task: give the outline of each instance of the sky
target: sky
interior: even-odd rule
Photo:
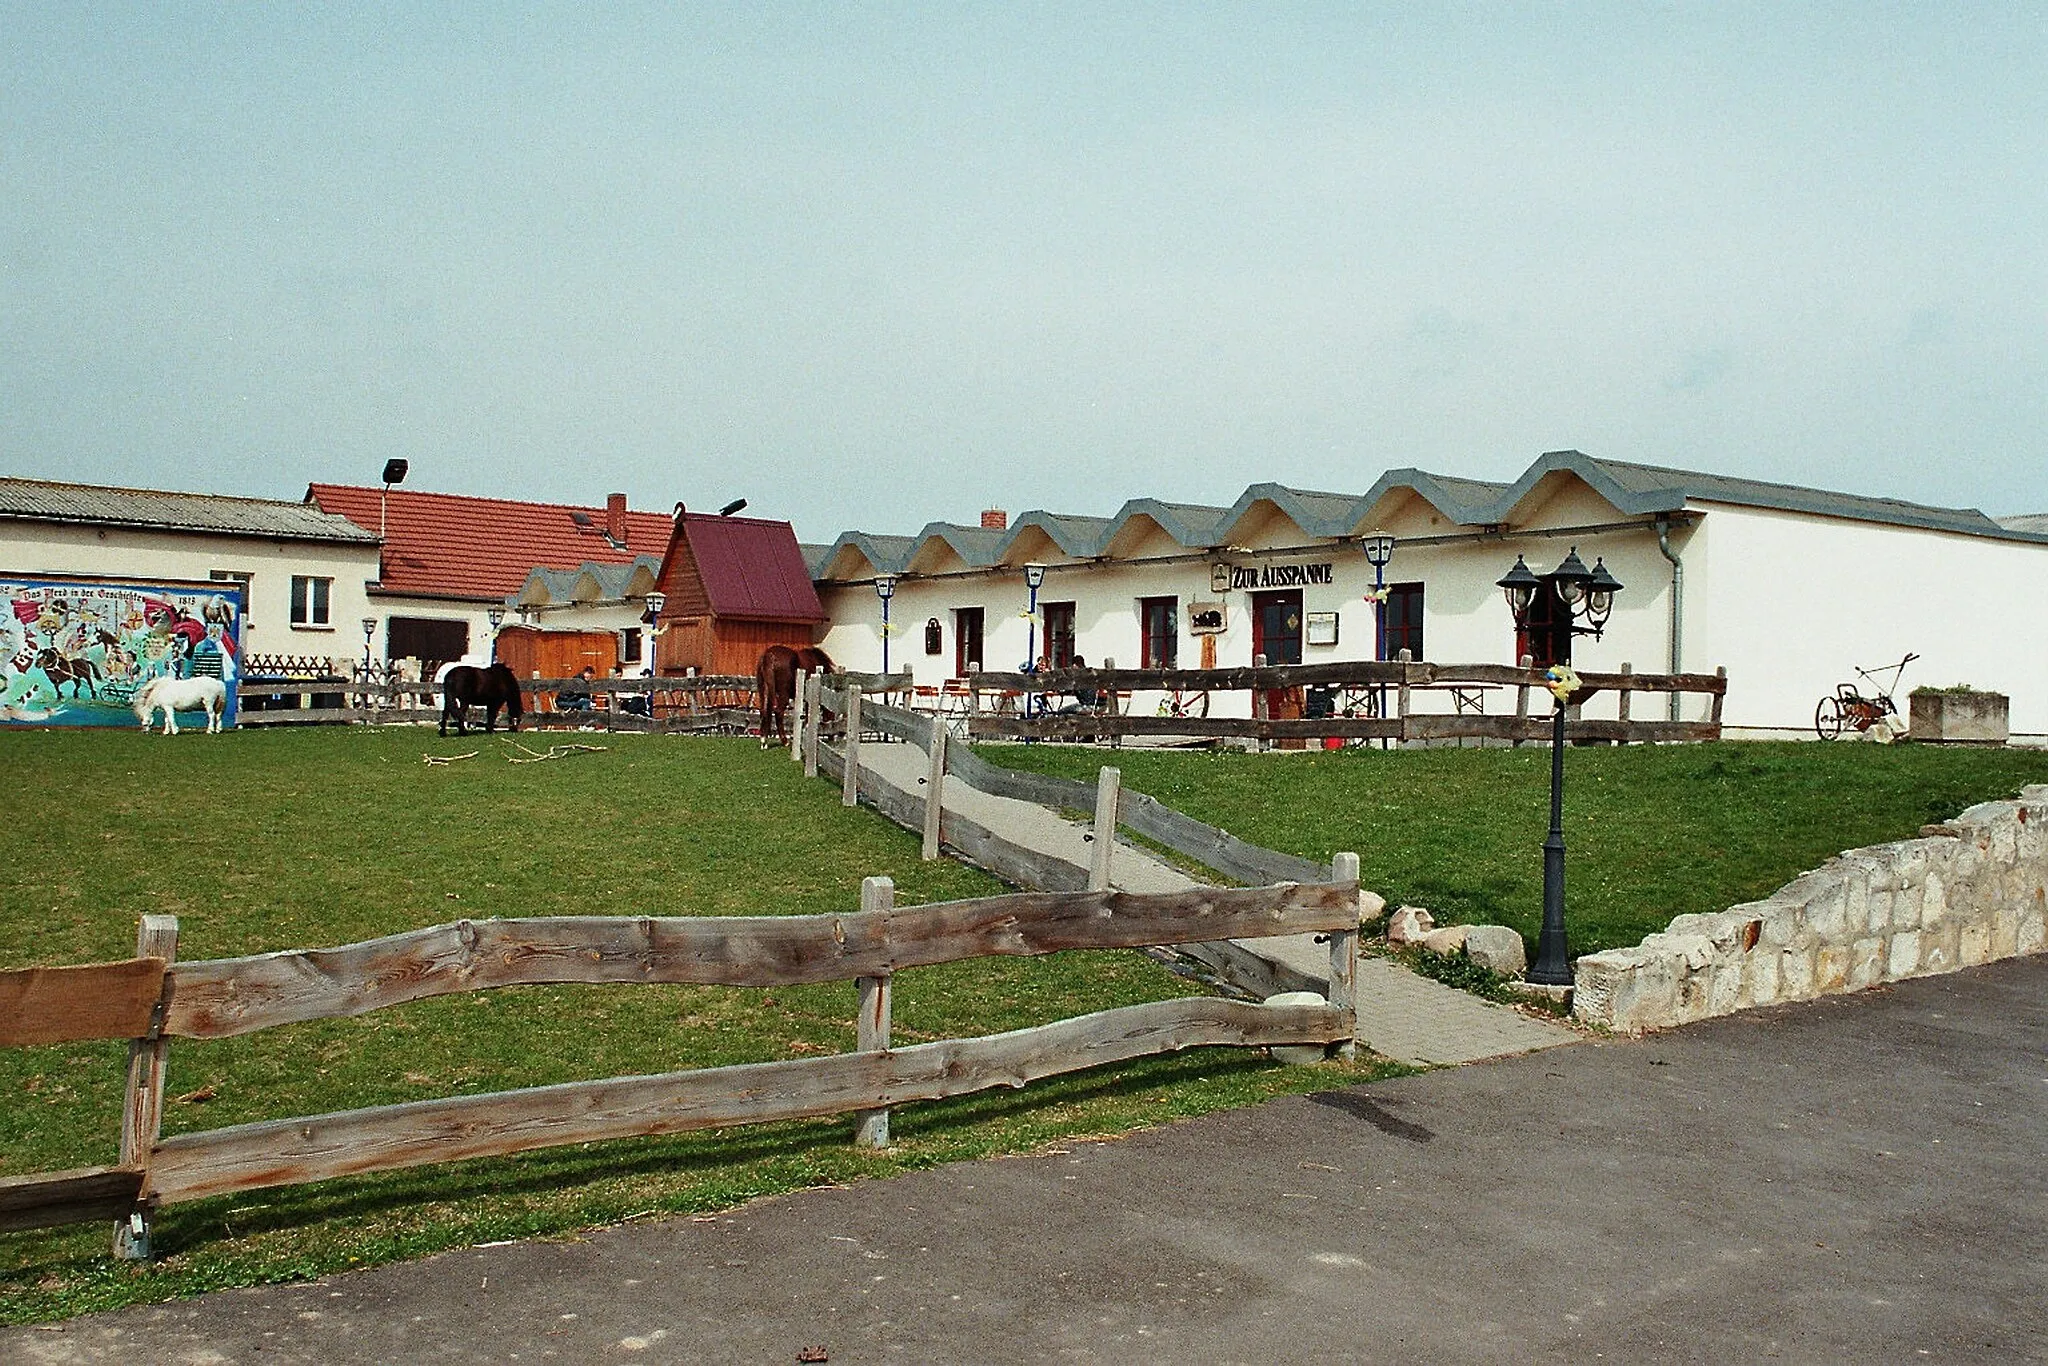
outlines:
[[[817,543],[851,529],[903,534],[998,507],[1110,516],[1130,497],[1229,505],[1253,481],[1362,493],[1388,468],[1510,480],[1546,449],[2014,514],[2048,512],[2048,11],[2034,3],[1056,4],[106,4],[0,0],[0,475],[297,499],[310,481],[374,484],[388,457],[410,460],[408,488],[554,501],[713,509],[738,496]]]

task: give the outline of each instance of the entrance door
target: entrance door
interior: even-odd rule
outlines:
[[[955,609],[955,677],[965,677],[984,666],[983,643],[984,609],[979,607]]]
[[[1263,655],[1270,666],[1302,663],[1303,619],[1302,594],[1297,590],[1253,593],[1253,654]]]

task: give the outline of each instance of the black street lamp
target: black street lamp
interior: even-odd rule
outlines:
[[[364,672],[367,673],[372,668],[372,643],[378,620],[372,616],[361,619],[361,624],[365,637]]]
[[[882,615],[881,630],[881,671],[885,676],[889,673],[890,613],[890,605],[896,588],[897,576],[890,574],[878,574],[874,580],[874,587],[881,604]]]
[[[1548,986],[1571,986],[1573,979],[1564,918],[1565,848],[1561,820],[1565,731],[1568,698],[1579,688],[1579,677],[1562,661],[1546,670],[1546,684],[1557,700],[1552,719],[1550,822],[1544,845],[1543,919],[1535,959],[1526,976],[1529,983]],[[1612,609],[1614,595],[1624,587],[1597,558],[1594,570],[1587,570],[1573,548],[1550,578],[1565,613],[1564,632],[1601,637]],[[1498,583],[1510,607],[1517,630],[1526,631],[1533,606],[1544,585],[1519,555],[1513,568]]]
[[[1036,667],[1037,656],[1036,644],[1037,604],[1038,594],[1044,582],[1046,566],[1033,562],[1022,566],[1028,590],[1027,623],[1027,654],[1024,667],[1028,672]]]
[[[487,609],[486,615],[491,635],[490,656],[491,662],[496,663],[497,637],[506,615],[506,609],[501,605],[494,605]]]

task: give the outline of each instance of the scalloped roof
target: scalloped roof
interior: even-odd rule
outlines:
[[[1272,482],[1254,483],[1228,508],[1132,498],[1111,519],[1032,511],[1019,515],[1004,532],[933,522],[916,536],[882,536],[849,531],[809,560],[818,578],[862,579],[874,573],[902,573],[930,540],[943,539],[970,567],[983,568],[1006,562],[1021,533],[1036,530],[1072,559],[1098,558],[1133,519],[1146,516],[1185,550],[1197,552],[1224,545],[1258,504],[1269,504],[1291,519],[1306,538],[1337,539],[1361,535],[1388,494],[1405,491],[1423,500],[1452,524],[1476,528],[1510,525],[1546,477],[1562,471],[1579,479],[1625,516],[1676,512],[1696,503],[1719,503],[2022,541],[2048,541],[2048,536],[2030,526],[2002,525],[1977,509],[1941,507],[1708,473],[1600,459],[1569,449],[1545,453],[1510,484],[1440,475],[1412,468],[1389,470],[1363,495],[1298,489]],[[858,563],[842,554],[856,551]]]

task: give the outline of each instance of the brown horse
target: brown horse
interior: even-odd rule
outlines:
[[[758,663],[755,677],[760,709],[759,729],[762,747],[766,749],[771,734],[787,743],[787,711],[795,699],[797,675],[801,672],[825,673],[833,671],[836,667],[824,651],[813,646],[797,648],[775,644],[764,651]]]

